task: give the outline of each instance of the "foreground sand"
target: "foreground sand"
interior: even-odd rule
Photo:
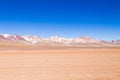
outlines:
[[[120,50],[118,49],[84,49],[80,50],[34,50],[22,51],[12,50],[4,50],[0,51],[0,80],[120,80]]]

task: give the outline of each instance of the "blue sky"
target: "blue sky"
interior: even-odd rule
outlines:
[[[85,36],[89,36],[100,39],[109,40],[116,39],[120,39],[120,1],[118,0],[0,0],[0,33],[8,33],[24,35],[35,35],[43,37],[49,37],[55,35],[66,37],[72,37]]]

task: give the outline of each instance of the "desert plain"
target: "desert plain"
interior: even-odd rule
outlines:
[[[120,80],[120,49],[114,49],[110,48],[112,49],[54,49],[32,50],[0,50],[0,80]]]

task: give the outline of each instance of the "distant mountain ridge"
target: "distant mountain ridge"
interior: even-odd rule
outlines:
[[[28,44],[41,45],[41,44],[44,45],[42,44],[46,45],[50,45],[54,46],[52,45],[57,46],[55,45],[59,46],[63,45],[61,46],[65,45],[63,46],[69,46],[67,45],[72,46],[82,46],[80,45],[85,46],[89,45],[94,46],[111,46],[120,45],[120,40],[114,40],[110,41],[100,40],[86,36],[86,37],[71,38],[66,38],[57,36],[53,36],[49,38],[42,38],[38,36],[32,36],[26,35],[28,36],[22,36],[15,34],[0,34],[0,40],[1,42],[5,40],[6,41],[18,43],[24,44]]]
[[[112,43],[116,45],[120,45],[120,39],[118,40],[112,40]]]

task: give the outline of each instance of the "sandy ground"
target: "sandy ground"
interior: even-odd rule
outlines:
[[[0,80],[120,80],[120,50],[118,49],[95,49],[85,49],[83,50],[32,50],[26,51],[8,50],[4,50],[0,51]]]

